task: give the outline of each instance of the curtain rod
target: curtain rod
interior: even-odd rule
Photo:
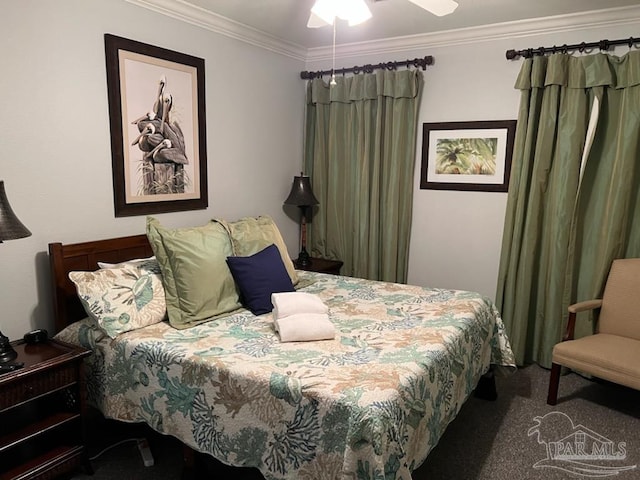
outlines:
[[[361,66],[357,66],[346,68],[342,68],[334,70],[316,71],[302,71],[300,74],[301,79],[309,79],[320,78],[324,75],[351,73],[357,74],[362,72],[367,73],[371,73],[376,69],[396,70],[399,66],[410,67],[408,66],[420,67],[425,71],[427,65],[432,65],[434,60],[430,55],[423,58],[416,58],[412,60],[398,61],[394,61],[376,64],[368,64]]]
[[[547,47],[531,48],[520,50],[515,50],[511,49],[506,51],[506,58],[509,60],[516,59],[521,56],[525,58],[530,58],[536,55],[543,55],[547,53],[565,53],[572,52],[577,50],[582,53],[587,49],[597,47],[602,51],[606,51],[617,45],[628,45],[631,49],[636,43],[640,42],[640,38],[631,37],[627,39],[609,40],[601,40],[597,42],[584,42],[577,44]]]

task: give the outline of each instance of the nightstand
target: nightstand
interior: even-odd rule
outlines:
[[[27,479],[48,480],[73,471],[82,463],[89,474],[93,473],[86,450],[84,416],[86,407],[82,359],[92,353],[84,349],[53,340],[30,345],[21,341],[11,342],[18,355],[15,362],[24,362],[24,368],[0,375],[0,473],[0,480]]]
[[[311,265],[303,266],[299,266],[297,260],[294,260],[294,265],[296,269],[302,270],[339,275],[343,262],[338,260],[334,260],[312,257],[310,257]]]

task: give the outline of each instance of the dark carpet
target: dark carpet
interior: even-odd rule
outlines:
[[[496,376],[498,398],[494,402],[471,397],[420,468],[413,473],[413,480],[463,480],[578,479],[613,474],[619,480],[640,480],[640,392],[606,382],[589,380],[573,373],[561,377],[558,404],[554,407],[545,404],[549,372],[535,365],[526,367],[507,377]],[[174,438],[160,435],[143,426],[103,420],[96,415],[90,422],[89,452],[95,475],[77,474],[73,480],[166,480],[183,478],[182,445]],[[586,467],[575,474],[575,462],[545,465],[548,446],[578,431],[586,435],[587,449],[595,437],[600,442],[610,441],[607,451],[601,450],[609,457],[599,461],[579,459]],[[207,456],[197,454],[198,479],[236,479],[259,480],[263,478],[257,470],[228,467]],[[153,466],[145,467],[135,438],[146,437],[155,461]]]

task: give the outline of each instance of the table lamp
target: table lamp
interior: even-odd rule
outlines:
[[[300,228],[301,242],[301,249],[296,262],[296,266],[301,267],[308,267],[311,263],[310,257],[306,249],[306,234],[307,212],[308,207],[320,204],[312,192],[310,177],[305,175],[301,172],[300,176],[295,176],[293,182],[290,193],[284,203],[286,205],[290,205],[299,207],[301,211]]]
[[[10,240],[22,238],[30,236],[31,232],[23,225],[12,210],[5,192],[4,181],[0,181],[0,244],[6,240]],[[13,361],[18,355],[11,345],[8,338],[0,332],[0,365]]]

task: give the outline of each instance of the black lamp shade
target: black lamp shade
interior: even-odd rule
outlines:
[[[286,205],[299,206],[309,206],[318,205],[319,203],[312,191],[310,180],[311,177],[305,176],[301,173],[300,177],[295,175],[292,186],[291,191],[284,203]]]
[[[30,236],[31,232],[23,225],[12,210],[5,192],[4,181],[0,181],[0,243],[6,240],[10,240],[22,238]]]
[[[12,210],[5,192],[4,181],[0,181],[0,244],[5,240],[10,240],[22,238],[30,236],[31,232],[23,225]],[[8,338],[0,331],[0,365],[10,363],[17,357],[17,353],[11,345]]]

